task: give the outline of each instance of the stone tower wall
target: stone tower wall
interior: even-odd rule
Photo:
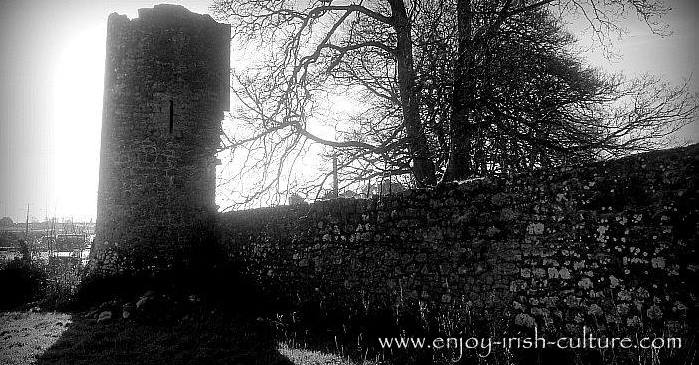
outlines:
[[[229,109],[229,58],[230,26],[215,22],[210,16],[192,13],[180,6],[158,5],[151,9],[140,9],[138,18],[131,20],[122,15],[111,14],[108,23],[96,236],[93,251],[92,267],[102,271],[166,268],[172,264],[181,250],[201,237],[203,229],[210,225],[215,213],[215,152],[219,145],[220,125],[224,111]],[[107,259],[99,255],[106,251],[117,252],[119,257]]]

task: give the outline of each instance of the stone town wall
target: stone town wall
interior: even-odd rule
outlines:
[[[339,199],[311,204],[215,214],[215,157],[223,111],[229,108],[228,70],[230,28],[178,6],[162,5],[140,11],[137,20],[114,14],[109,17],[96,237],[90,260],[91,271],[109,274],[136,269],[155,271],[168,269],[186,246],[196,244],[216,220],[220,243],[245,277],[269,293],[298,303],[333,302],[343,309],[408,311],[416,305],[442,314],[488,319],[503,326],[537,324],[546,332],[579,334],[583,324],[602,332],[609,329],[652,329],[670,335],[696,328],[697,290],[697,169],[699,146],[661,151],[570,169],[558,169],[508,177],[481,180],[367,200]]]
[[[195,14],[177,5],[157,5],[150,9],[140,9],[138,18],[131,20],[115,13],[109,16],[107,42],[96,235],[91,264],[93,271],[111,272],[135,269],[155,269],[169,266],[182,246],[189,244],[213,221],[215,210],[215,153],[219,144],[220,124],[224,111],[229,109],[229,92],[230,26],[215,22],[210,16]]]
[[[410,308],[409,303],[420,303],[434,310],[489,319],[504,325],[538,326],[549,333],[569,333],[579,335],[583,324],[602,332],[625,333],[622,329],[651,329],[669,334],[686,333],[688,325],[696,328],[697,289],[697,233],[698,229],[697,170],[699,144],[687,148],[654,152],[573,169],[558,169],[511,177],[479,180],[435,189],[410,191],[397,195],[368,200],[339,199],[307,205],[287,206],[225,213],[218,216],[223,245],[246,277],[270,293],[298,303],[330,299],[347,308]]]

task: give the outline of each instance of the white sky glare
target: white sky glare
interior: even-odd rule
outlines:
[[[196,13],[207,13],[211,1],[203,0],[179,1],[152,1],[136,0],[114,1],[86,0],[52,1],[46,0],[0,0],[0,215],[22,222],[29,204],[30,215],[40,220],[46,217],[72,217],[77,220],[94,220],[96,209],[104,60],[107,16],[114,11],[135,18],[139,8],[147,8],[163,2],[183,5]],[[621,58],[615,62],[606,61],[597,53],[590,54],[590,62],[606,70],[634,75],[645,73],[657,74],[674,83],[694,73],[693,79],[699,77],[697,66],[699,2],[692,0],[669,0],[673,11],[663,19],[669,25],[673,35],[663,38],[653,34],[636,19],[628,21],[629,34],[616,45]],[[695,143],[699,140],[699,132],[695,123],[683,130],[682,138]]]

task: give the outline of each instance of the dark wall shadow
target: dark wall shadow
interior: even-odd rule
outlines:
[[[104,323],[99,323],[80,314],[73,314],[71,323],[55,344],[46,350],[38,359],[36,364],[130,364],[247,364],[294,365],[278,352],[273,333],[270,328],[263,323],[251,318],[213,313],[200,314],[169,323],[149,324],[127,319],[117,319]]]

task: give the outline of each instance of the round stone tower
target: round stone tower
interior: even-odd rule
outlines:
[[[183,7],[174,5],[157,5],[151,9],[140,9],[138,18],[130,20],[124,15],[111,14],[108,21],[96,234],[91,255],[90,272],[105,274],[143,270],[154,271],[165,269],[177,263],[185,252],[211,232],[216,211],[215,198],[215,154],[219,145],[223,112],[229,109],[229,94],[230,26],[216,22],[210,16],[192,13]]]

